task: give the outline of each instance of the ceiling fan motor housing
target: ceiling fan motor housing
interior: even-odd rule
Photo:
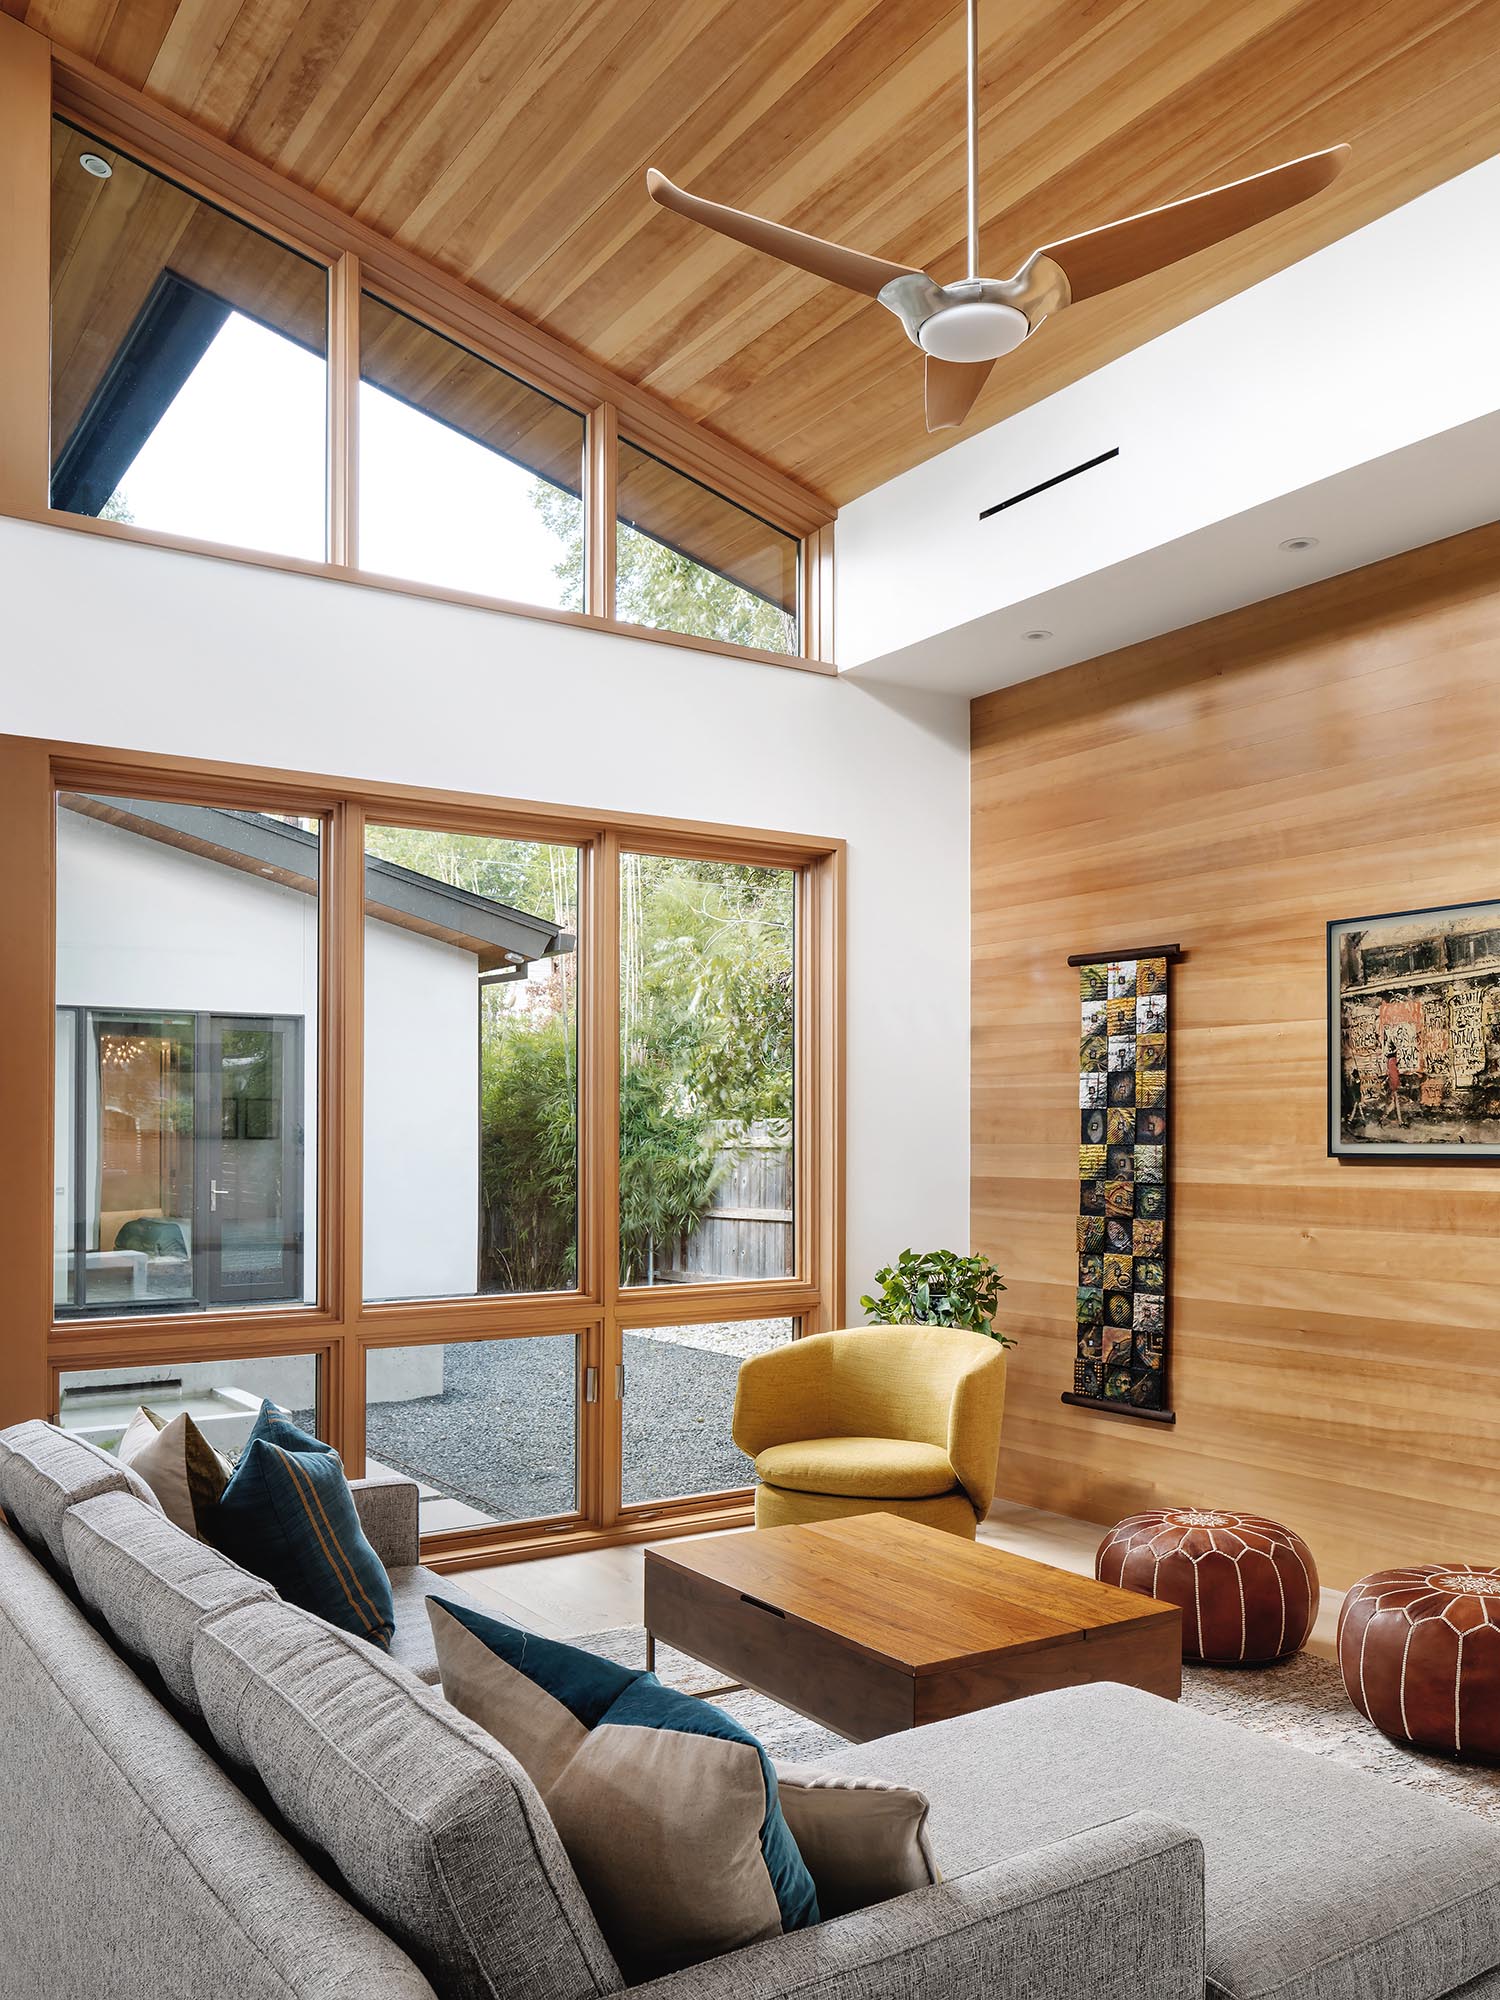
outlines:
[[[924,351],[943,361],[969,363],[993,361],[1016,349],[1032,330],[1026,315],[1011,305],[990,299],[944,305],[921,323],[917,340]]]

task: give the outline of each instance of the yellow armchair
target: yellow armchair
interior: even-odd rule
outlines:
[[[756,1527],[833,1519],[873,1511],[893,1512],[972,1539],[994,1496],[1004,1398],[1005,1352],[994,1340],[962,1330],[913,1325],[883,1326],[812,1336],[744,1361],[739,1374],[732,1424],[733,1441],[756,1464]]]

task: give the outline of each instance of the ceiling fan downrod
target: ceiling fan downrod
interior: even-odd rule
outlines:
[[[979,180],[979,79],[978,0],[967,0],[967,215],[968,277],[971,281],[979,278],[978,184]]]

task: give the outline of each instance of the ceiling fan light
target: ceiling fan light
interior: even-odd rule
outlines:
[[[963,363],[992,361],[1016,349],[1032,330],[1026,316],[1015,308],[994,300],[949,304],[930,316],[919,329],[919,343],[924,351],[944,361]]]

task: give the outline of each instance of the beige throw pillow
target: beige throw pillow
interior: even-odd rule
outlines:
[[[444,1697],[510,1751],[536,1784],[606,1940],[632,1985],[818,1920],[814,1885],[777,1806],[775,1770],[754,1736],[720,1710],[586,1651],[530,1634],[463,1603],[427,1598]]]
[[[887,1781],[776,1763],[779,1796],[787,1823],[816,1885],[820,1915],[825,1921],[934,1883],[939,1879],[927,1833],[928,1801],[920,1792]]]
[[[212,1447],[191,1417],[185,1412],[167,1421],[143,1405],[132,1419],[118,1447],[118,1461],[129,1468],[151,1488],[168,1519],[187,1533],[201,1539],[201,1523],[223,1494],[232,1470],[227,1461]]]

